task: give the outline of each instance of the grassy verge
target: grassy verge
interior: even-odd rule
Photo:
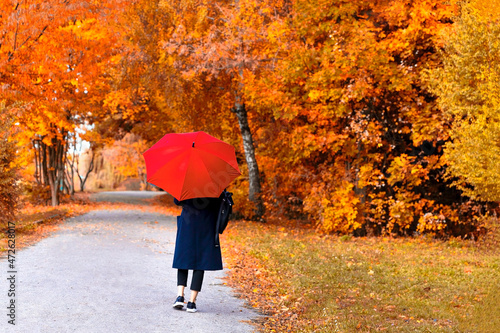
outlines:
[[[88,211],[86,204],[78,203],[73,203],[69,204],[64,204],[57,207],[30,205],[25,203],[16,216],[15,225],[15,249],[18,250],[35,243],[55,231],[62,220],[65,218],[83,213]],[[8,239],[6,229],[0,230],[0,255],[7,251]]]
[[[474,243],[456,240],[446,242],[424,239],[357,238],[322,236],[310,230],[289,230],[278,226],[239,222],[232,222],[223,240],[224,252],[232,272],[228,281],[240,291],[251,305],[259,309],[268,316],[257,324],[262,332],[373,332],[377,331],[396,332],[498,332],[500,313],[499,297],[500,255],[497,249],[479,247]]]

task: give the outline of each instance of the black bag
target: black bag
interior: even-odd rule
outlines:
[[[218,247],[220,246],[219,239],[219,234],[222,234],[226,228],[229,220],[230,215],[232,212],[232,207],[234,203],[232,197],[232,193],[224,190],[222,194],[222,199],[221,204],[219,210],[217,222],[216,226],[215,241],[215,246]]]

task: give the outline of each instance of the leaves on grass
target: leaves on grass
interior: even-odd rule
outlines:
[[[447,242],[426,239],[354,238],[347,241],[338,237],[318,235],[312,231],[238,221],[231,224],[222,240],[224,255],[230,269],[228,283],[237,289],[252,307],[259,309],[266,316],[257,321],[257,328],[263,332],[367,332],[384,331],[391,332],[414,331],[450,332],[468,324],[472,313],[487,312],[492,316],[500,315],[500,309],[485,305],[481,300],[492,292],[488,286],[495,284],[500,276],[500,257],[498,251],[494,252],[475,243],[460,241],[460,246],[450,247]]]

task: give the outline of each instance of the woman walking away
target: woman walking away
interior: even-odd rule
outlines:
[[[222,195],[218,198],[201,198],[189,199],[181,201],[174,199],[175,204],[182,206],[182,210],[181,215],[177,217],[177,232],[173,264],[173,268],[178,269],[177,278],[178,291],[176,300],[172,306],[177,309],[182,309],[184,306],[184,290],[187,285],[188,275],[189,270],[193,271],[190,288],[191,292],[187,307],[187,312],[197,312],[196,299],[201,289],[205,270],[214,271],[223,269],[221,251],[219,246],[215,246],[215,241],[216,225],[220,204],[222,199]]]

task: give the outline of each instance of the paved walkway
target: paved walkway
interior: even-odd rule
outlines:
[[[144,332],[253,332],[253,326],[247,322],[258,317],[256,313],[244,307],[243,302],[234,296],[231,289],[223,284],[224,271],[206,272],[204,284],[197,301],[199,312],[193,314],[171,308],[176,295],[176,271],[171,268],[176,231],[175,217],[135,210],[131,211],[112,210],[108,211],[95,211],[66,221],[56,233],[34,245],[16,253],[15,294],[15,326],[9,324],[8,309],[10,299],[7,295],[9,284],[8,263],[6,257],[0,260],[1,279],[0,304],[1,311],[0,332],[53,332],[57,333],[72,332],[109,333]]]

